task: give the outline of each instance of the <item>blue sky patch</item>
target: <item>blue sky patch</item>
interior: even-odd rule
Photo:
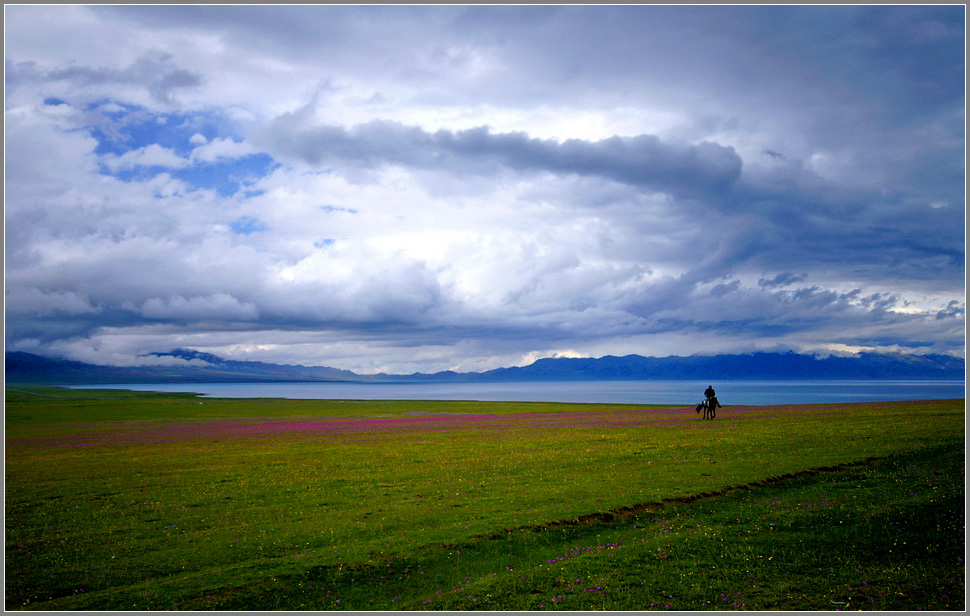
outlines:
[[[251,216],[244,216],[230,223],[230,227],[233,232],[239,235],[250,235],[267,230],[267,226],[263,222],[256,218]]]
[[[197,146],[191,141],[194,135],[203,135],[207,141],[221,137],[232,137],[238,140],[242,138],[231,122],[219,114],[210,112],[180,113],[155,113],[138,106],[106,101],[87,106],[86,110],[94,115],[90,127],[91,133],[98,141],[97,154],[121,154],[153,144],[172,150],[181,156],[186,156]]]
[[[101,101],[86,107],[93,119],[86,128],[98,142],[95,154],[120,156],[153,145],[172,151],[181,158],[188,159],[194,149],[215,139],[230,138],[237,142],[242,139],[232,122],[217,113],[207,112],[179,113],[155,113],[138,106],[110,101]],[[215,190],[222,197],[232,196],[241,190],[249,197],[258,195],[259,191],[246,190],[251,185],[277,168],[279,164],[269,154],[257,153],[235,158],[226,158],[173,168],[157,165],[138,165],[116,169],[104,163],[100,167],[101,173],[128,182],[148,180],[162,173],[167,173],[197,189]],[[53,105],[64,103],[59,99],[49,98],[44,102]]]
[[[270,155],[259,153],[236,159],[223,159],[210,163],[203,163],[193,166],[171,171],[172,176],[186,182],[194,187],[199,188],[214,190],[221,196],[226,197],[231,196],[251,185],[277,168],[279,164]],[[250,195],[259,194],[260,191],[249,191]]]

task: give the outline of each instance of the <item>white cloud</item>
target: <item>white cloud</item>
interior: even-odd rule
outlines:
[[[162,147],[156,144],[152,144],[145,147],[128,151],[121,155],[107,155],[102,157],[102,162],[114,172],[129,170],[138,167],[162,167],[173,169],[185,167],[189,161],[177,155],[173,150]]]
[[[258,150],[249,144],[242,142],[238,142],[230,138],[216,138],[193,149],[191,156],[192,162],[214,162],[221,159],[229,159],[240,158],[252,154],[257,153]]]

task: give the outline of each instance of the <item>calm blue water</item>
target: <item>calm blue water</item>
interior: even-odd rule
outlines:
[[[578,402],[693,405],[703,399],[703,392],[709,383],[715,387],[720,401],[726,405],[767,405],[965,398],[965,381],[735,381],[710,383],[699,381],[604,381],[477,383],[267,383],[135,384],[79,386],[73,388],[102,388],[168,392],[192,392],[211,397],[234,398],[345,399],[352,400],[448,400]]]

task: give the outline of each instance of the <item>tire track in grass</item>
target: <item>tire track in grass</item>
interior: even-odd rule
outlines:
[[[898,558],[876,562],[862,554],[874,554],[880,540],[845,522],[868,511],[861,501],[846,502],[849,508],[804,509],[800,499],[830,481],[844,495],[875,480],[881,491],[887,479],[918,470],[929,477],[935,474],[913,464],[932,464],[943,449],[930,448],[801,471],[700,494],[611,510],[545,524],[522,526],[496,535],[473,537],[450,544],[428,545],[409,553],[382,553],[367,561],[314,567],[302,574],[266,583],[241,600],[273,601],[279,584],[291,589],[309,585],[316,589],[306,605],[327,609],[515,609],[628,609],[650,605],[658,609],[715,609],[723,603],[729,609],[819,609],[888,608],[947,605],[961,601],[962,587],[951,581],[942,587],[942,605],[918,574],[888,571]],[[908,528],[917,506],[890,494],[882,525],[907,524],[902,530],[916,537],[923,529]],[[707,547],[705,542],[721,539],[720,521],[726,517],[748,526],[744,539],[729,539],[733,552],[720,554],[726,543]],[[788,527],[769,523],[780,501],[772,490],[778,490],[797,518],[794,531],[800,535],[781,537]],[[804,524],[828,524],[822,538]],[[961,473],[949,476],[944,471],[939,480],[963,483]],[[933,535],[938,542],[953,534],[949,527]],[[670,516],[691,516],[689,528]],[[892,549],[906,537],[889,537]],[[865,543],[845,547],[845,541],[854,538]],[[925,557],[914,544],[910,556]],[[729,512],[720,511],[719,498],[728,504]],[[690,570],[696,579],[676,577]],[[939,562],[933,571],[950,573]],[[692,530],[702,531],[706,538],[693,537]]]
[[[552,521],[536,525],[526,525],[508,529],[506,533],[517,531],[530,531],[541,532],[545,530],[565,527],[608,523],[637,513],[658,513],[668,504],[686,504],[723,497],[738,491],[759,487],[766,487],[787,482],[806,476],[839,471],[864,466],[887,459],[883,457],[869,457],[862,460],[813,468],[734,486],[730,486],[681,498],[669,498],[654,502],[641,503],[577,516],[572,518]],[[492,539],[503,538],[502,534],[492,534],[487,537],[479,536],[470,537],[471,540]]]

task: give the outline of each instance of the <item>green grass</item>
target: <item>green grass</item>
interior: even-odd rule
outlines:
[[[216,400],[183,395],[16,387],[6,393],[6,609],[76,609],[410,609],[963,609],[964,401],[725,408],[714,422],[698,421],[692,409],[646,406],[521,403]],[[239,434],[246,426],[337,421],[345,430]],[[460,417],[501,414],[502,425]],[[376,421],[445,418],[443,422]]]

